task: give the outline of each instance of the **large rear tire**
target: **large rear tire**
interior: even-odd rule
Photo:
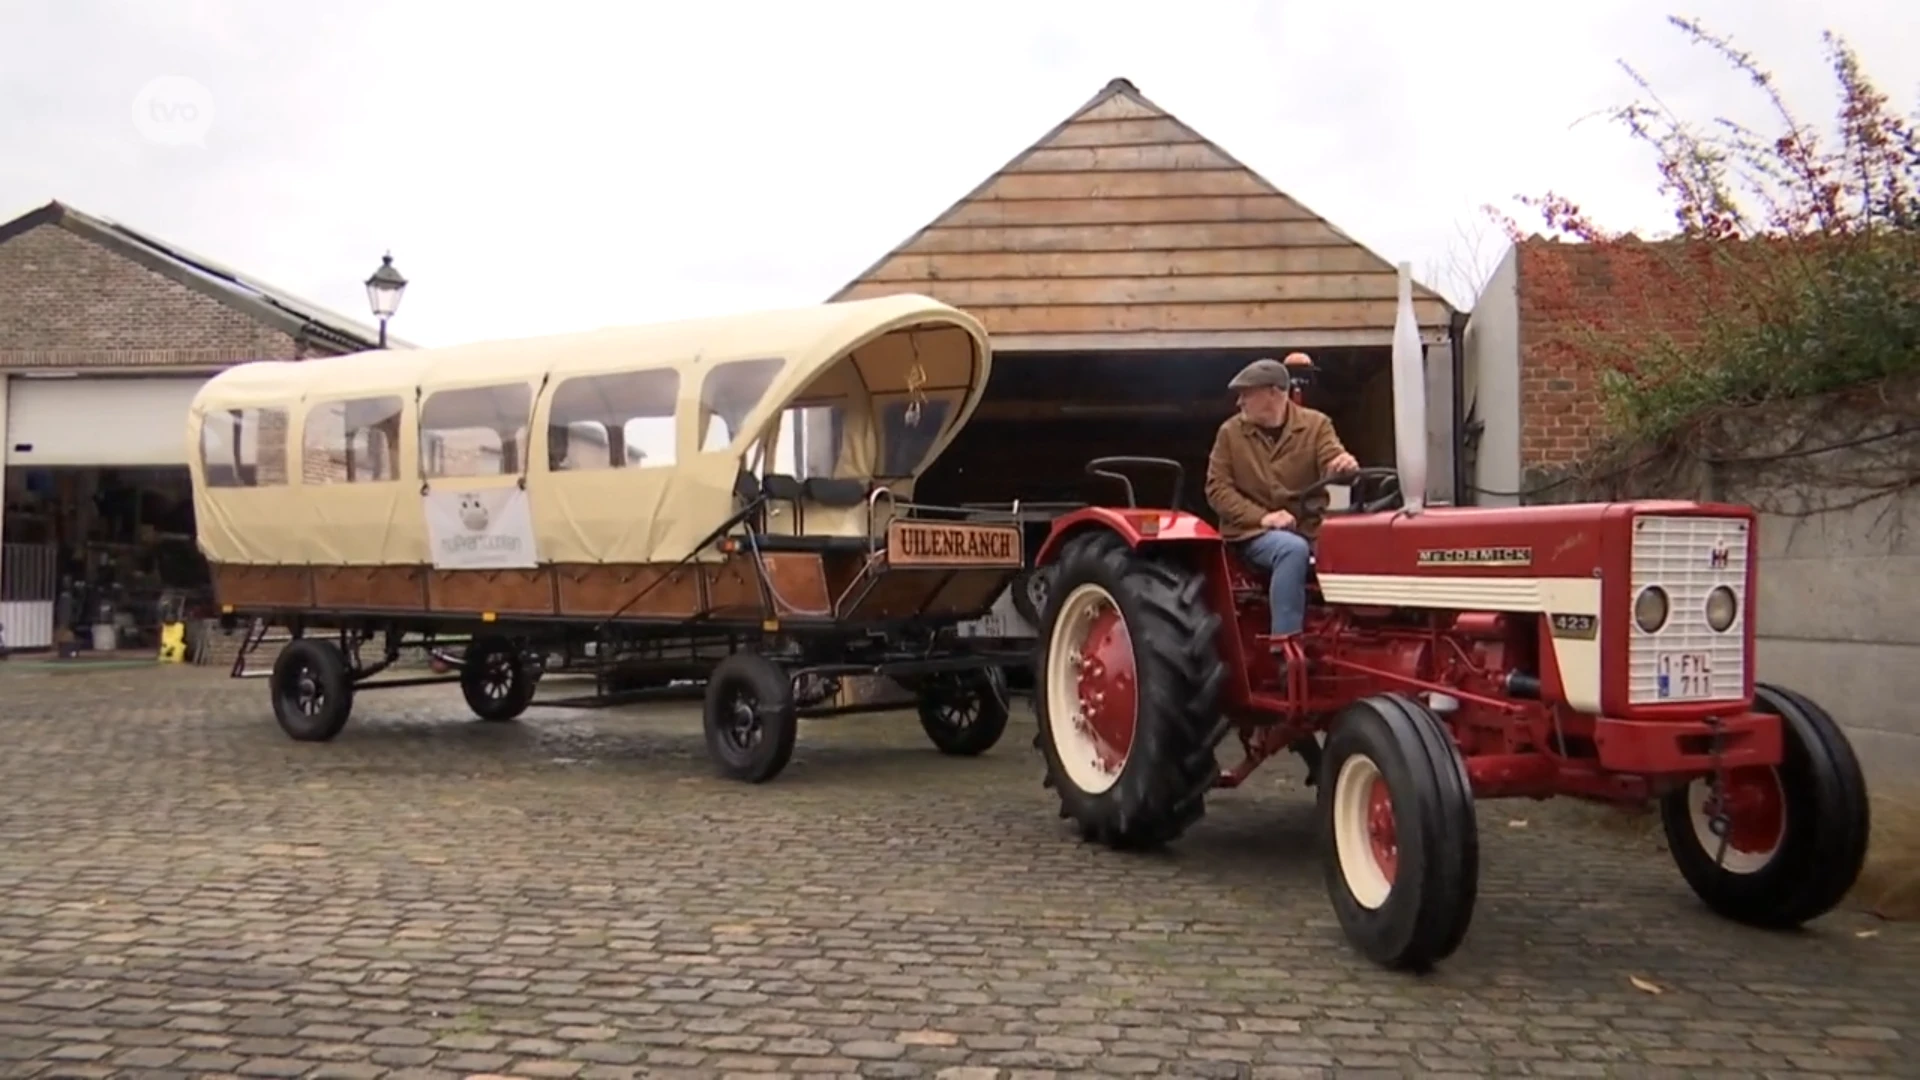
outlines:
[[[1401,694],[1387,693],[1355,701],[1337,718],[1325,746],[1317,798],[1322,833],[1325,882],[1337,917],[1348,939],[1367,957],[1390,970],[1423,970],[1454,952],[1465,937],[1477,898],[1478,830],[1471,786],[1464,763],[1441,721],[1425,706]]]
[[[1706,777],[1665,795],[1660,811],[1671,853],[1684,879],[1709,909],[1729,919],[1761,928],[1791,930],[1837,907],[1857,881],[1864,864],[1870,832],[1870,807],[1862,767],[1838,723],[1816,703],[1793,691],[1768,684],[1756,684],[1754,709],[1782,718],[1783,761],[1779,767],[1745,767],[1728,771],[1726,844],[1712,830],[1708,803],[1715,783]]]
[[[268,681],[275,719],[288,736],[298,741],[329,741],[338,735],[348,721],[353,706],[353,682],[344,653],[334,642],[312,638],[299,638],[287,643],[276,659]]]
[[[703,723],[707,752],[725,777],[750,783],[763,783],[776,777],[790,762],[797,736],[797,720],[792,678],[782,667],[758,653],[738,652],[721,661],[710,675],[706,689]]]
[[[1173,841],[1204,814],[1204,797],[1219,773],[1208,735],[1214,725],[1224,668],[1217,654],[1220,617],[1209,608],[1203,575],[1148,552],[1134,551],[1112,532],[1094,532],[1069,542],[1056,564],[1037,641],[1035,706],[1038,720],[1036,740],[1046,763],[1046,785],[1058,792],[1061,816],[1077,822],[1083,837],[1117,848],[1147,848]]]

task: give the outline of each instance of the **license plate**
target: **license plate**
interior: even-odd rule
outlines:
[[[1662,653],[1656,659],[1656,691],[1658,698],[1665,700],[1698,700],[1715,697],[1710,653],[1696,651]]]

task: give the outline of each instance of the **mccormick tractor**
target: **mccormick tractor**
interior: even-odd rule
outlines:
[[[1168,466],[1179,507],[1180,465],[1160,458],[1097,459],[1088,470],[1124,481],[1127,506],[1085,508],[1058,518],[1037,559],[1048,585],[1037,641],[1034,700],[1048,783],[1084,838],[1127,849],[1171,842],[1201,817],[1210,791],[1238,786],[1262,761],[1286,749],[1303,757],[1316,792],[1326,887],[1344,933],[1364,955],[1389,968],[1424,970],[1460,946],[1475,908],[1479,857],[1475,799],[1567,795],[1619,805],[1656,801],[1678,871],[1710,910],[1759,927],[1793,928],[1834,908],[1857,880],[1869,841],[1869,806],[1859,761],[1833,717],[1800,693],[1754,679],[1755,512],[1745,506],[1651,501],[1503,508],[1424,508],[1424,387],[1408,266],[1401,266],[1394,352],[1397,469],[1363,468],[1353,475],[1350,508],[1327,513],[1315,545],[1304,634],[1272,643],[1266,586],[1201,517],[1174,509],[1140,508],[1119,464]],[[1223,773],[1214,752],[1229,734],[1239,738],[1245,758]],[[1322,495],[1330,479],[1296,495],[1302,502]]]

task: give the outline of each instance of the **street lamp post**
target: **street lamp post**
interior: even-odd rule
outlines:
[[[387,349],[387,323],[397,309],[408,282],[392,265],[392,258],[390,252],[383,256],[381,265],[365,282],[371,308],[379,323],[379,348]]]

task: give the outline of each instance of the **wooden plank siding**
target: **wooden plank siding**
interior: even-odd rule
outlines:
[[[1395,312],[1395,268],[1150,101],[1125,80],[1115,80],[1088,104],[835,295],[840,300],[918,291],[966,308],[981,317],[1001,349],[1024,351],[1157,348],[1302,348],[1389,345]],[[1452,308],[1434,292],[1416,284],[1416,310],[1428,341],[1443,341]]]

